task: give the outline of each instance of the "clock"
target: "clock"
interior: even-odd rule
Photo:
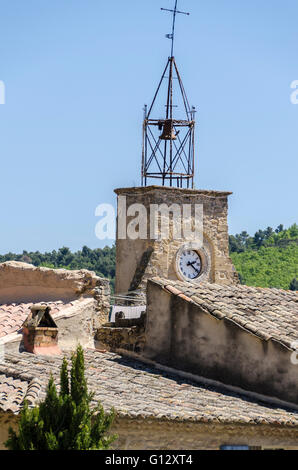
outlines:
[[[177,259],[177,265],[179,273],[182,278],[190,281],[195,280],[200,277],[202,270],[202,260],[200,255],[197,250],[189,249],[184,249],[179,252]]]

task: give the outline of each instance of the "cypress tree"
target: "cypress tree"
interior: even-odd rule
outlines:
[[[116,437],[108,434],[114,419],[114,410],[107,414],[100,403],[92,409],[91,405],[93,394],[88,392],[85,375],[84,356],[82,347],[78,346],[76,353],[72,356],[72,364],[69,378],[67,361],[64,357],[60,373],[60,392],[58,396],[53,377],[51,375],[47,388],[45,400],[37,407],[30,410],[26,401],[20,415],[18,434],[10,427],[9,438],[5,445],[9,450],[97,450],[108,449]]]

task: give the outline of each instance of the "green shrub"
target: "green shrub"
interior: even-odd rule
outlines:
[[[91,410],[92,394],[88,392],[85,374],[84,355],[80,345],[72,358],[71,374],[69,379],[67,359],[63,360],[60,375],[60,391],[58,395],[52,375],[49,381],[45,400],[37,407],[30,410],[26,401],[20,415],[18,434],[10,428],[9,432],[9,438],[5,445],[9,450],[99,450],[108,449],[116,437],[108,434],[114,418],[114,409],[107,415],[101,404]]]

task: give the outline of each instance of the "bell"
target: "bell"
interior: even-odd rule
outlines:
[[[172,123],[172,120],[164,120],[163,131],[160,137],[161,140],[176,140],[177,138],[174,131]]]

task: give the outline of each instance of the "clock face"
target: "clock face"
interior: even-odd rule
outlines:
[[[197,279],[201,273],[202,267],[202,263],[201,259],[199,255],[196,251],[192,250],[186,250],[181,253],[178,262],[180,271],[184,278],[191,280]]]

